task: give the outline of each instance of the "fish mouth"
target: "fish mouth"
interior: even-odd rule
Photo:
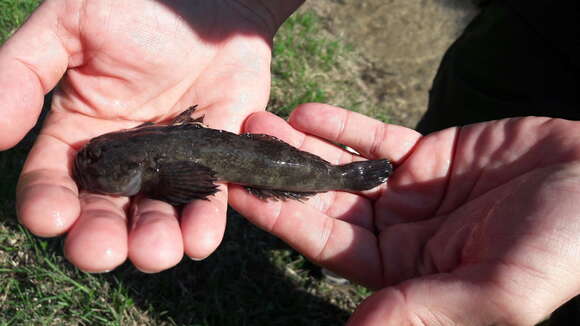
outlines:
[[[82,170],[80,159],[80,155],[77,155],[76,160],[75,158],[74,163],[72,171],[72,176],[75,181],[76,181],[77,185],[80,189],[85,187],[85,183],[86,181],[83,175],[83,174],[79,172]]]
[[[134,170],[130,171],[128,176],[118,179],[112,178],[112,176],[107,174],[99,173],[99,170],[87,163],[86,159],[80,154],[74,162],[72,172],[72,176],[76,183],[79,191],[84,190],[94,193],[116,196],[133,196],[140,192],[142,186],[143,176],[138,170]]]
[[[101,188],[98,182],[93,182],[96,180],[95,175],[91,172],[91,168],[87,166],[87,160],[85,152],[80,152],[75,159],[72,171],[72,176],[76,183],[79,190],[86,190],[90,189],[92,191],[99,192],[94,188]]]

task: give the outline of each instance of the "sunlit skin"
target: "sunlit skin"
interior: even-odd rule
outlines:
[[[184,253],[194,259],[203,259],[213,252],[222,239],[226,218],[227,188],[222,185],[220,192],[209,201],[197,201],[185,207],[179,219],[177,211],[167,204],[150,200],[136,200],[135,215],[128,218],[129,199],[79,193],[71,177],[70,167],[75,151],[90,138],[111,131],[138,125],[145,121],[163,121],[171,118],[191,105],[198,104],[207,124],[213,127],[238,132],[247,115],[265,108],[269,93],[271,40],[278,26],[292,10],[274,15],[257,1],[158,1],[112,0],[84,1],[48,0],[38,9],[18,32],[3,45],[0,51],[0,150],[12,147],[34,125],[41,109],[44,94],[53,89],[66,72],[54,95],[50,114],[24,166],[17,190],[17,208],[20,221],[36,235],[48,237],[66,234],[65,254],[72,263],[84,271],[99,272],[112,270],[128,258],[143,272],[157,272],[178,264]],[[278,8],[275,0],[267,5]]]
[[[446,130],[426,136],[398,126],[384,124],[358,114],[322,104],[301,105],[292,115],[289,123],[262,111],[268,99],[271,41],[277,27],[301,1],[227,1],[47,0],[0,51],[0,150],[14,146],[35,123],[45,95],[66,73],[53,98],[52,110],[24,166],[17,190],[17,208],[20,221],[36,235],[47,237],[66,234],[65,255],[82,270],[93,272],[110,271],[128,258],[143,272],[157,272],[176,265],[184,254],[196,260],[208,257],[219,244],[224,233],[227,201],[257,225],[282,238],[313,261],[377,291],[361,304],[350,320],[351,325],[531,325],[580,291],[580,216],[580,123],[546,118],[508,119]],[[222,188],[210,201],[194,201],[179,211],[160,201],[80,194],[69,172],[75,151],[93,136],[146,122],[167,120],[194,103],[199,105],[209,126],[239,132],[243,123],[246,131],[272,134],[300,148],[319,155],[333,163],[345,163],[355,159],[391,158],[398,169],[385,186],[363,193],[327,192],[305,202],[260,201],[239,187]],[[356,149],[362,156],[354,156],[325,140],[341,143]]]
[[[319,195],[304,204],[297,202],[263,202],[232,186],[230,190],[230,204],[255,224],[281,238],[316,263],[377,291],[360,305],[348,325],[533,325],[580,291],[580,214],[580,122],[531,117],[496,121],[449,129],[423,137],[413,130],[380,122],[359,114],[323,104],[306,104],[297,108],[290,117],[290,124],[266,112],[253,114],[245,124],[245,131],[272,134],[303,150],[317,154],[333,163],[345,163],[362,158],[333,145],[329,141],[346,144],[368,159],[388,158],[393,160],[396,170],[386,185],[362,194],[331,192]]]

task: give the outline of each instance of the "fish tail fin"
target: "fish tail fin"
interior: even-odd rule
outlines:
[[[392,164],[386,159],[380,160],[359,161],[339,166],[340,173],[343,181],[344,190],[361,191],[371,189],[385,182],[391,174],[393,170]]]

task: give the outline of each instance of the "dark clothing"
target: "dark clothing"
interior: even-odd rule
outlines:
[[[430,94],[428,110],[417,126],[418,132],[427,133],[453,126],[517,116],[543,116],[558,117],[573,120],[580,120],[580,108],[578,92],[578,82],[580,74],[578,29],[576,0],[563,1],[541,0],[530,1],[512,0],[498,0],[487,3],[479,15],[468,25],[461,37],[457,39],[444,56],[434,81]]]

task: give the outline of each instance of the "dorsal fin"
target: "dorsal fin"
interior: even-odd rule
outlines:
[[[197,124],[203,127],[206,127],[203,122],[204,118],[204,115],[198,118],[192,118],[191,116],[194,112],[198,106],[199,105],[195,105],[190,107],[181,113],[177,116],[171,121],[171,125]]]

